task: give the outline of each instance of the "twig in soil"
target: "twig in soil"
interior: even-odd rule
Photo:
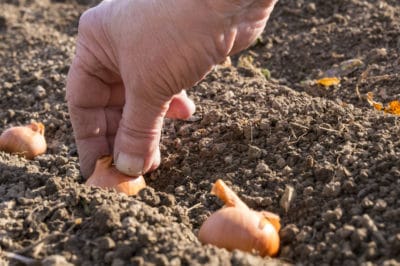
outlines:
[[[290,130],[292,135],[296,140],[297,138],[297,137],[292,127],[290,127]]]
[[[304,129],[309,130],[309,128],[308,127],[294,122],[290,122],[290,124]]]
[[[400,74],[396,73],[394,74],[386,74],[382,75],[372,76],[365,78],[368,80],[372,80],[374,82],[382,81],[383,80],[387,80],[393,78],[398,78],[400,75]]]
[[[299,139],[301,139],[306,135],[309,133],[307,132],[303,134],[298,137],[295,141],[289,142],[287,143],[290,145],[295,144],[301,140]]]
[[[198,208],[203,204],[200,203],[198,203],[194,205],[187,209],[187,212],[189,212],[194,209]]]
[[[67,206],[65,202],[62,202],[58,204],[49,209],[47,214],[45,215],[43,219],[45,219],[47,217],[57,209],[63,207]],[[38,206],[32,210],[28,215],[26,219],[30,220],[35,212],[42,207],[44,206]]]
[[[318,126],[318,128],[329,132],[333,132],[339,134],[340,134],[340,131],[333,129],[322,127],[323,126]]]
[[[250,129],[250,135],[251,133],[250,139],[250,143],[253,143],[253,127],[251,124]]]
[[[280,205],[285,211],[285,213],[288,213],[288,211],[293,200],[294,200],[296,192],[295,194],[295,192],[294,187],[290,185],[286,185],[284,193],[280,201]]]
[[[31,190],[31,193],[36,193],[41,191],[45,189],[47,187],[45,186],[42,186],[38,187],[34,189]]]
[[[3,251],[3,252],[8,259],[13,259],[18,261],[26,265],[33,266],[37,265],[41,265],[41,262],[38,260],[34,259],[24,256],[11,252]]]
[[[362,99],[359,89],[360,84],[367,78],[367,76],[369,73],[371,69],[371,66],[368,66],[366,70],[362,72],[357,81],[355,88],[356,93],[359,100],[363,100]]]
[[[60,236],[64,236],[64,237],[76,227],[74,226],[81,224],[81,219],[76,219],[72,225],[63,233],[64,232],[55,232],[49,235],[48,235],[34,243],[20,250],[14,252],[22,254],[32,249],[36,248],[35,253],[39,253],[43,245],[42,243],[46,242],[47,241],[52,238],[54,238]],[[38,245],[41,245],[39,248]]]
[[[33,257],[37,257],[42,250],[44,245],[44,242],[41,242],[41,243],[36,246],[36,247],[32,249],[32,255]]]
[[[43,242],[44,242],[54,237],[62,235],[64,233],[59,232],[55,232],[55,233],[50,234],[34,243],[20,250],[16,251],[16,253],[21,253],[21,254],[25,253],[30,250],[34,248]]]

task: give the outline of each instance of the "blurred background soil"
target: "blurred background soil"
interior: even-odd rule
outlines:
[[[166,120],[161,143],[162,163],[159,169],[145,176],[149,186],[136,197],[129,197],[109,191],[85,187],[80,175],[76,149],[65,101],[65,80],[73,54],[79,15],[96,2],[64,0],[0,0],[0,130],[34,121],[40,121],[46,125],[45,135],[49,146],[48,152],[30,161],[0,151],[0,265],[69,265],[227,265],[299,264],[306,265],[400,265],[400,116],[376,110],[367,103],[366,94],[372,91],[375,100],[386,104],[400,98],[400,2],[396,0],[375,1],[355,0],[324,1],[282,0],[278,3],[263,35],[251,48],[233,57],[231,65],[219,66],[202,82],[188,92],[197,104],[197,113],[187,121]],[[230,252],[210,246],[202,246],[196,237],[199,227],[211,213],[222,207],[222,202],[209,193],[211,186],[219,178],[223,179],[253,209],[277,212],[282,218],[281,251],[276,260],[238,251]],[[318,85],[315,80],[329,76],[340,77],[340,84],[328,87]],[[289,185],[296,194],[285,209],[280,202]]]

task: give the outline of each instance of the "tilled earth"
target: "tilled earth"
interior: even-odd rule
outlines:
[[[400,265],[400,117],[376,110],[367,103],[366,94],[372,91],[375,100],[384,103],[400,99],[400,3],[396,0],[374,1],[356,0],[324,1],[282,0],[278,3],[263,35],[253,47],[232,58],[232,65],[218,67],[201,83],[188,92],[198,106],[195,116],[187,121],[166,121],[161,144],[162,164],[158,170],[145,176],[149,186],[136,197],[128,197],[115,192],[86,187],[80,174],[77,154],[64,96],[66,75],[73,55],[79,15],[95,2],[88,1],[1,0],[0,8],[0,130],[34,121],[41,121],[46,127],[45,135],[49,146],[47,153],[31,161],[0,152],[0,265],[68,265],[224,265],[302,264],[327,265]],[[210,214],[222,206],[222,202],[209,194],[211,186],[219,178],[225,180],[251,208],[279,213],[282,219],[281,250],[276,260],[238,251],[230,252],[210,246],[202,246],[196,235],[200,226]],[[325,76],[341,77],[340,85],[325,88],[314,81]],[[288,185],[296,191],[288,209],[282,208],[280,201]]]

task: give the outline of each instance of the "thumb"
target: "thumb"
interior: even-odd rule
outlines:
[[[163,120],[168,109],[170,98],[160,95],[153,97],[149,97],[139,91],[127,90],[126,97],[126,101],[123,110],[122,116],[116,136],[114,146],[114,157],[116,164],[116,168],[120,171],[131,176],[138,176],[158,167],[160,160],[159,144]]]

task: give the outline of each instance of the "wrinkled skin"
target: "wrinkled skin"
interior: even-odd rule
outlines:
[[[244,49],[253,43],[263,30],[276,1],[270,0],[106,0],[99,5],[86,11],[80,19],[76,51],[67,79],[67,98],[69,110],[79,154],[82,174],[87,177],[92,173],[96,159],[103,155],[113,154],[116,167],[125,174],[136,176],[155,169],[160,163],[159,141],[164,117],[183,119],[190,117],[195,112],[195,105],[187,96],[184,90],[191,87],[201,80],[215,65],[221,62],[228,56]]]

